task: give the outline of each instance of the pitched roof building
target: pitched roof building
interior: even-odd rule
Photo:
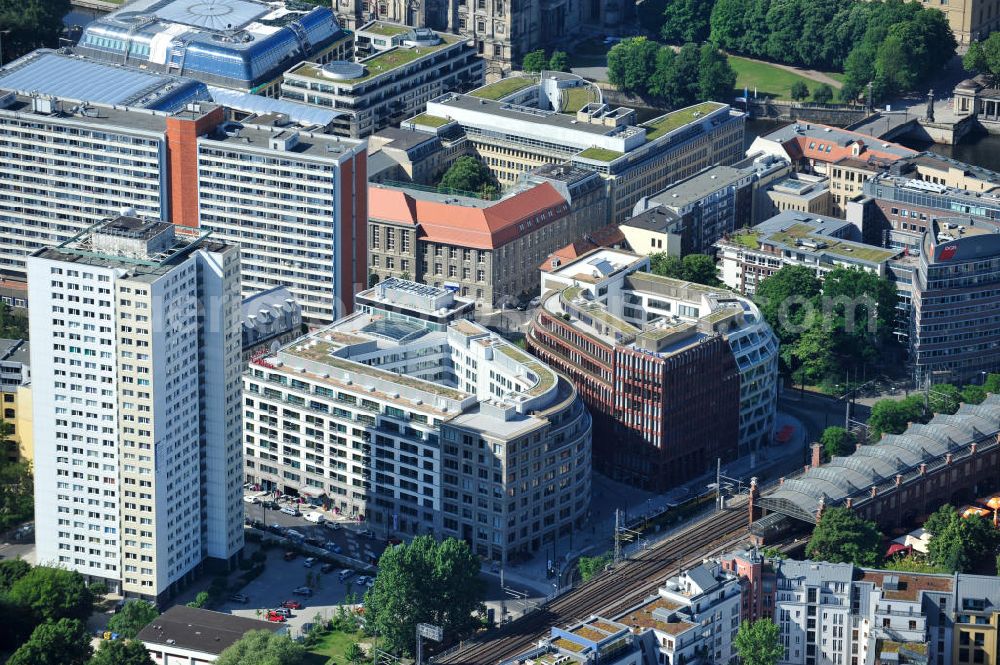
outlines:
[[[459,291],[461,295],[475,299],[479,307],[491,309],[500,304],[503,297],[522,297],[536,294],[539,284],[538,267],[544,258],[570,238],[582,236],[602,225],[604,217],[588,214],[591,198],[603,199],[604,189],[598,185],[575,198],[569,189],[561,193],[552,182],[529,183],[511,195],[498,201],[424,191],[418,189],[373,185],[369,189],[369,248],[372,274],[381,278],[396,276]],[[588,174],[597,182],[597,174]]]

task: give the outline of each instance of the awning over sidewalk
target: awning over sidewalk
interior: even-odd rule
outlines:
[[[314,498],[319,498],[325,496],[325,491],[321,488],[310,487],[301,487],[299,490],[300,495],[307,497]]]

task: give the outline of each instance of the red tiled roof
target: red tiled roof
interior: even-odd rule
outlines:
[[[550,183],[543,183],[486,207],[471,207],[436,201],[415,199],[403,191],[375,186],[369,186],[369,218],[419,226],[418,237],[423,240],[480,249],[494,249],[504,245],[527,232],[539,228],[569,213],[569,204]]]
[[[842,130],[837,130],[829,139],[807,135],[794,137],[783,144],[790,157],[795,161],[804,158],[827,163],[833,163],[845,158],[867,159],[872,157],[893,162],[901,158],[899,152],[908,152],[904,147],[894,146],[895,152],[881,150],[878,140],[864,134]],[[837,140],[843,138],[845,134],[853,139],[846,145],[840,145]],[[859,154],[855,155],[854,150],[859,143]],[[916,155],[916,151],[909,150],[909,154]]]
[[[568,262],[598,248],[620,246],[625,242],[625,238],[617,224],[611,224],[596,230],[590,234],[552,252],[540,265],[540,269],[546,271],[552,269],[552,259],[558,259],[562,262]]]

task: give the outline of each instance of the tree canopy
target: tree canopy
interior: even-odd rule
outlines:
[[[548,70],[565,72],[570,70],[569,59],[568,54],[564,51],[558,50],[554,50],[548,62]]]
[[[470,156],[462,156],[456,160],[443,175],[439,183],[439,188],[458,191],[485,194],[491,193],[495,188],[495,181],[487,166],[474,157]]]
[[[652,273],[662,276],[712,286],[718,286],[722,284],[717,275],[718,272],[713,257],[702,254],[689,254],[680,259],[676,257],[671,257],[664,253],[660,252],[650,255],[650,269]]]
[[[946,18],[939,10],[900,0],[873,3],[856,0],[716,0],[704,4],[713,5],[710,17],[710,40],[728,52],[810,68],[845,72],[843,99],[849,101],[857,97],[872,80],[878,98],[912,89],[942,69],[955,53],[957,45]]]
[[[856,440],[853,434],[844,428],[837,426],[826,427],[821,436],[820,442],[827,457],[831,459],[838,456],[845,456],[850,454],[854,451]]]
[[[675,55],[672,47],[661,45],[644,37],[625,39],[614,46],[608,53],[608,76],[610,81],[622,91],[661,98],[672,108],[686,107],[698,102],[710,100],[727,101],[732,96],[737,76],[729,64],[727,56],[711,44],[698,45],[692,42],[685,43]]]
[[[215,662],[216,665],[304,665],[308,662],[306,649],[302,645],[292,641],[287,635],[277,635],[268,631],[261,630],[249,632],[223,651]]]
[[[440,625],[449,636],[462,635],[479,624],[473,613],[484,613],[482,584],[479,579],[480,561],[465,541],[449,538],[439,543],[432,536],[426,535],[387,549],[379,561],[379,572],[374,585],[364,596],[368,630],[375,632],[393,651],[408,653],[412,650],[416,624],[423,622]]]
[[[522,69],[527,72],[539,72],[544,69],[545,69],[548,63],[544,49],[540,49],[530,52],[525,55],[522,62]]]
[[[812,270],[804,266],[785,266],[759,284],[754,298],[781,343],[782,369],[797,379],[816,384],[831,384],[844,379],[844,373],[875,364],[887,350],[894,348],[896,343],[894,335],[898,297],[895,286],[887,279],[860,269],[837,268],[829,272],[821,284]]]
[[[860,566],[873,566],[879,561],[882,534],[878,530],[874,522],[862,519],[846,508],[842,507],[833,507],[825,510],[814,529],[806,550],[807,555],[812,559],[834,563],[848,562]]]
[[[800,101],[808,98],[810,92],[808,86],[804,81],[798,80],[793,83],[790,89],[790,95],[793,100]]]
[[[88,661],[87,665],[155,665],[146,647],[142,642],[132,639],[120,639],[102,642],[93,657]]]
[[[867,422],[870,441],[877,441],[884,433],[893,434],[900,434],[905,431],[909,423],[924,422],[926,418],[922,395],[914,394],[902,400],[888,399],[879,400],[872,406],[870,416]]]
[[[7,662],[7,665],[85,665],[91,654],[90,637],[83,622],[77,619],[62,618],[57,621],[43,623],[35,628],[28,640],[17,649]]]
[[[36,566],[13,584],[6,597],[13,603],[31,611],[38,621],[52,622],[64,618],[86,621],[91,614],[93,602],[92,596],[84,581],[83,576],[74,571],[44,566]]]
[[[755,621],[742,621],[733,644],[742,665],[776,665],[783,655],[784,651],[780,638],[779,626],[768,618]]]
[[[31,565],[25,561],[19,558],[0,561],[0,593],[7,592],[16,581],[28,574],[31,569]]]
[[[708,39],[710,28],[709,21],[712,10],[712,3],[706,0],[667,0],[661,14],[662,23],[659,31],[662,38],[669,43],[681,44],[689,42],[700,43]]]
[[[133,599],[126,602],[119,612],[112,616],[108,623],[108,629],[127,638],[134,638],[139,632],[143,628],[159,615],[156,606],[144,600]]]
[[[0,0],[0,28],[11,31],[2,37],[3,55],[3,62],[6,63],[32,50],[42,47],[57,47],[59,37],[63,28],[62,18],[71,10],[70,0]]]
[[[611,562],[612,560],[611,554],[607,553],[592,557],[582,556],[578,559],[577,564],[578,571],[583,582],[587,581],[604,570]]]
[[[980,42],[972,42],[963,58],[963,67],[972,74],[985,74],[991,77],[995,86],[1000,75],[1000,33],[992,32],[988,38]]]
[[[1000,542],[1000,536],[989,520],[977,515],[962,518],[952,505],[945,504],[925,521],[924,528],[933,535],[928,547],[928,557],[933,564],[942,568],[949,572],[971,572],[987,563],[995,561],[997,547]]]

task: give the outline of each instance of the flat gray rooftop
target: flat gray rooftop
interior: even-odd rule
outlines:
[[[459,94],[451,94],[431,101],[443,105],[482,113],[488,116],[498,116],[512,120],[552,126],[602,136],[615,134],[614,128],[601,125],[575,121],[575,117],[561,113],[548,111]]]
[[[743,170],[723,165],[716,165],[708,168],[686,179],[673,184],[651,197],[650,202],[672,207],[683,207],[696,202],[705,198],[714,192],[729,186],[750,175],[754,169]]]

